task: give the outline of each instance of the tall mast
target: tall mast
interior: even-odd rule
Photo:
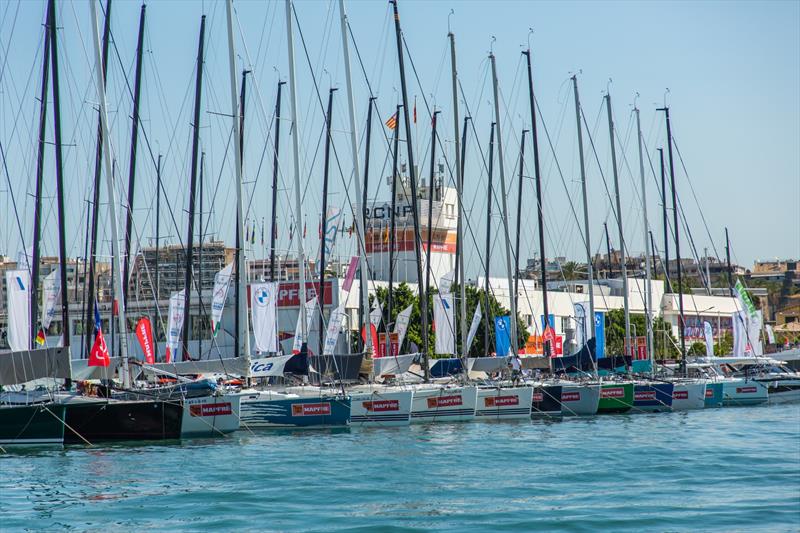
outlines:
[[[536,187],[537,203],[537,217],[539,241],[541,285],[543,302],[543,309],[545,322],[545,326],[549,326],[549,309],[547,291],[546,264],[542,191],[537,127],[535,97],[531,63],[532,61],[530,48],[522,53],[526,55],[528,79],[529,83],[529,102],[530,108],[534,163],[534,171]],[[544,355],[549,358],[552,348],[549,341],[544,341]]]
[[[620,262],[623,285],[623,298],[625,322],[624,356],[630,356],[630,320],[628,296],[628,286],[625,254],[626,248],[623,233],[623,227],[619,183],[616,156],[615,148],[614,127],[610,93],[605,95],[607,108],[613,174],[614,180],[616,212],[618,231],[620,255]]]
[[[512,256],[509,230],[508,225],[507,192],[505,179],[503,149],[502,145],[500,113],[499,91],[495,55],[490,53],[489,58],[491,62],[496,130],[499,172],[500,176],[502,216],[504,231],[508,289],[510,298],[511,318],[511,343],[514,355],[518,353],[517,325],[517,295],[512,293],[514,287],[512,269]]]
[[[60,267],[60,285],[63,347],[70,348],[70,328],[67,283],[67,264],[65,231],[64,180],[64,175],[62,153],[62,146],[59,79],[57,30],[55,0],[49,0],[50,23],[49,27],[50,33],[52,61],[51,60],[54,119],[55,157],[57,193],[59,257]],[[32,282],[38,283],[38,279]],[[37,301],[32,305],[38,305]]]
[[[590,307],[589,317],[584,318],[590,322],[582,325],[586,331],[587,339],[595,337],[595,313],[593,287],[594,278],[593,265],[591,253],[591,245],[588,208],[588,200],[584,154],[581,119],[581,109],[576,75],[572,75],[574,97],[576,114],[579,160],[581,179],[583,211],[584,225],[584,238],[587,266],[588,287],[589,309]]]
[[[326,117],[326,136],[324,154],[324,170],[322,196],[322,213],[320,243],[320,254],[319,279],[320,277],[318,292],[320,305],[319,328],[320,333],[319,338],[319,354],[323,354],[324,338],[321,332],[325,331],[324,309],[325,293],[325,277],[326,257],[325,242],[327,231],[327,216],[328,194],[329,171],[331,140],[332,113],[333,95],[337,88],[330,88]]]
[[[37,162],[35,208],[34,215],[33,258],[33,264],[28,266],[31,272],[30,285],[30,337],[26,345],[30,346],[30,339],[36,338],[39,326],[38,322],[39,298],[38,294],[40,262],[41,214],[42,189],[44,166],[45,136],[47,117],[47,106],[50,59],[50,36],[49,29],[46,25],[44,40],[45,38],[42,68],[42,79],[40,97],[40,110],[39,137]],[[48,11],[47,18],[48,26],[50,15]]]
[[[516,274],[514,277],[514,286],[513,288],[514,294],[519,294],[518,288],[519,278],[520,239],[521,227],[522,203],[524,172],[523,173],[525,150],[525,137],[529,130],[523,128],[520,143],[520,152],[517,195],[517,214],[515,238],[515,252],[514,256],[515,264],[514,271]]]
[[[658,148],[660,164],[661,192],[662,202],[663,231],[664,239],[664,259],[662,266],[668,290],[672,291],[669,273],[669,231],[668,220],[667,195],[665,171],[665,164],[663,148]]]
[[[95,275],[99,219],[99,211],[102,163],[103,135],[102,127],[98,116],[96,151],[93,194],[91,232],[89,262],[88,296],[85,305],[85,325],[86,323],[85,334],[86,356],[91,348],[94,334],[94,312],[96,304]],[[105,89],[107,74],[109,33],[110,32],[111,0],[107,0],[106,4],[102,46],[102,66],[101,71],[103,85]]]
[[[489,333],[491,329],[490,322],[490,281],[491,233],[491,224],[493,197],[493,172],[495,123],[492,122],[490,128],[489,154],[488,169],[487,198],[487,218],[485,248],[484,258],[485,262],[484,283],[485,308],[484,313],[485,321],[484,344],[484,351],[487,356],[490,352],[489,339]]]
[[[242,145],[241,140],[240,111],[238,106],[236,80],[235,48],[234,44],[233,27],[232,1],[228,0],[226,4],[227,10],[227,26],[229,57],[229,68],[231,95],[232,134],[234,138],[237,215],[236,233],[238,242],[243,245],[245,241],[243,224],[244,218],[242,180],[243,181]],[[246,304],[243,297],[246,293],[245,256],[241,249],[237,248],[236,266],[237,278],[236,324],[237,348],[243,350],[235,355],[245,357],[248,364],[250,355],[250,343]],[[198,58],[198,76],[202,70],[202,29],[201,31],[201,46]],[[196,111],[199,111],[200,89],[200,81],[198,81]],[[189,316],[189,309],[187,304],[185,316]]]
[[[194,240],[194,219],[197,183],[199,140],[199,134],[201,106],[205,21],[205,15],[202,15],[201,22],[196,69],[196,77],[191,165],[190,172],[189,209],[189,219],[185,249],[184,303],[184,319],[182,331],[183,360],[189,360],[190,358],[188,342],[190,337],[191,313],[192,272]],[[237,144],[234,152],[239,153]]]
[[[362,195],[362,204],[364,211],[361,213],[362,217],[362,223],[365,228],[367,222],[366,211],[368,204],[368,191],[369,179],[370,157],[371,141],[372,119],[374,104],[376,97],[373,96],[369,98],[367,119],[365,145],[364,168],[364,179]]]
[[[397,0],[390,0],[393,6],[396,34],[396,39],[401,86],[406,137],[411,194],[413,223],[414,227],[414,245],[417,273],[418,292],[421,302],[422,330],[424,357],[424,375],[426,382],[430,378],[428,326],[428,300],[422,297],[421,285],[423,281],[421,247],[422,241],[420,233],[416,169],[414,161],[413,146],[409,116],[409,108],[404,65],[404,55],[402,47],[402,35],[398,10]]]
[[[154,319],[158,320],[159,314],[160,284],[159,270],[160,250],[160,198],[162,184],[161,181],[161,163],[162,157],[160,153],[157,160],[156,177],[156,204],[155,227],[155,263],[154,267],[155,287],[155,310]],[[158,359],[158,343],[154,343],[156,354],[156,362]]]
[[[281,119],[280,115],[281,109],[281,100],[282,86],[285,82],[279,81],[278,86],[275,110],[275,132],[272,187],[272,211],[270,246],[270,280],[275,282],[275,256],[277,213],[277,192],[279,164],[280,131]]]
[[[667,135],[671,189],[672,195],[673,221],[675,240],[675,249],[677,268],[677,287],[679,306],[679,329],[681,348],[681,371],[685,376],[687,372],[686,359],[685,323],[684,314],[682,278],[682,269],[680,251],[680,234],[678,222],[678,214],[677,195],[675,179],[673,153],[672,146],[671,126],[668,106],[657,110],[665,112]]]
[[[606,278],[609,279],[613,278],[613,267],[612,250],[610,238],[607,223],[603,224],[606,243],[608,263],[607,266]]]
[[[455,158],[457,173],[457,198],[458,202],[457,237],[458,249],[459,249],[457,269],[459,279],[460,299],[460,328],[462,352],[465,364],[468,354],[467,335],[466,300],[466,282],[464,264],[463,212],[464,208],[463,196],[464,184],[464,170],[463,157],[461,153],[462,147],[459,141],[459,110],[457,92],[458,78],[455,43],[455,38],[453,32],[447,32],[450,40],[453,113],[453,123],[455,150]],[[466,371],[468,365],[464,364],[463,367]],[[466,127],[463,133],[466,134]]]
[[[123,299],[127,305],[128,299],[130,266],[131,262],[130,256],[133,218],[133,209],[135,194],[136,156],[137,152],[139,121],[139,111],[141,87],[143,44],[146,6],[144,3],[141,7],[137,46],[137,52],[134,87],[132,124],[128,192],[128,198],[125,240],[124,269],[123,277],[124,285],[124,294]]]
[[[366,318],[369,306],[368,279],[368,266],[365,247],[365,213],[367,189],[366,185],[369,162],[369,153],[372,107],[372,102],[374,98],[370,98],[370,105],[368,111],[368,117],[364,179],[364,187],[361,191],[361,182],[358,153],[358,136],[355,113],[355,102],[353,94],[349,48],[349,43],[347,37],[348,20],[343,0],[339,0],[342,44],[346,83],[348,111],[350,131],[354,186],[355,190],[356,212],[354,220],[357,230],[357,236],[360,252],[360,285],[359,290],[361,301],[359,308],[360,312],[360,322],[366,323]],[[371,336],[366,329],[366,353],[371,353]]]
[[[197,266],[198,270],[198,284],[199,314],[202,323],[202,318],[205,313],[205,308],[203,302],[203,270],[202,268],[203,262],[204,230],[203,221],[203,213],[204,179],[205,157],[205,150],[201,154],[199,174],[199,222],[198,241],[199,241]],[[197,333],[198,349],[198,358],[202,358],[203,348],[203,331]]]
[[[288,49],[290,97],[290,106],[292,117],[293,132],[292,139],[294,187],[295,191],[295,216],[297,221],[298,235],[297,243],[298,267],[300,278],[300,306],[298,312],[302,315],[307,298],[306,283],[304,240],[299,231],[300,223],[303,219],[302,212],[302,206],[300,174],[299,135],[300,127],[297,105],[296,82],[292,18],[293,0],[286,0],[286,16]],[[308,325],[306,320],[301,319],[301,354],[307,354]],[[323,302],[319,302],[322,308]]]
[[[434,111],[432,122],[431,151],[430,162],[430,181],[428,189],[427,235],[426,240],[427,245],[425,262],[426,266],[425,276],[424,295],[426,299],[430,299],[430,283],[431,267],[430,269],[433,226],[433,197],[435,172],[435,160],[437,117],[440,111]]]
[[[241,210],[237,208],[235,240],[235,260],[236,266],[234,278],[235,288],[235,305],[236,309],[235,318],[235,329],[237,333],[234,336],[234,346],[236,357],[241,354],[241,344],[244,339],[240,338],[239,333],[241,329],[244,329],[245,337],[249,337],[246,326],[242,328],[243,321],[246,321],[246,306],[245,309],[245,316],[240,315],[239,310],[242,304],[243,292],[242,287],[246,285],[246,272],[240,272],[239,263],[243,256],[242,241],[243,236],[239,230],[240,227],[243,227]],[[242,70],[242,84],[240,96],[239,150],[241,162],[243,161],[244,139],[245,110],[246,98],[246,77],[250,70]],[[244,284],[240,285],[241,278],[245,280]]]
[[[109,135],[104,82],[98,74],[96,79],[98,98],[100,105],[100,118],[103,136],[107,140],[103,154],[103,158],[107,183],[107,189],[112,239],[112,275],[116,283],[116,295],[123,295],[122,264],[120,254],[118,221],[117,212],[117,198],[114,185],[114,179],[112,167],[112,154],[111,139]],[[117,317],[120,336],[119,347],[123,365],[123,386],[127,388],[130,384],[130,377],[128,361],[127,329],[125,305],[124,300],[119,303]],[[97,73],[102,72],[102,62],[97,21],[95,0],[90,0],[95,56],[95,68]],[[54,64],[56,61],[55,39],[53,39]],[[55,21],[54,18],[51,30],[55,32]],[[54,89],[57,85],[55,81],[57,77],[54,71]],[[68,343],[69,335],[65,335],[65,344]],[[63,276],[62,284],[67,276]],[[50,0],[51,4],[56,0]]]
[[[647,211],[646,183],[643,156],[643,148],[642,135],[640,121],[640,112],[638,108],[634,108],[636,116],[639,161],[641,190],[643,214],[645,267],[646,283],[645,303],[646,337],[646,347],[647,353],[651,361],[651,372],[655,368],[653,364],[654,357],[653,348],[652,313],[651,260],[649,253],[648,232],[649,225]]]
[[[389,328],[392,318],[393,296],[394,266],[394,252],[396,244],[396,189],[399,171],[398,172],[399,149],[399,124],[400,118],[399,113],[402,106],[398,104],[395,116],[397,120],[394,130],[393,145],[393,168],[392,173],[390,219],[389,250],[389,273],[387,307],[387,316],[385,324],[387,334],[386,337],[386,355],[391,354],[390,347]],[[425,290],[420,284],[419,289],[420,300],[424,300]],[[406,140],[409,144],[411,140]]]

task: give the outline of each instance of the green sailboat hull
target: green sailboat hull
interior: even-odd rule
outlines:
[[[601,390],[597,414],[618,413],[624,413],[630,411],[633,405],[634,399],[634,383],[603,383]]]

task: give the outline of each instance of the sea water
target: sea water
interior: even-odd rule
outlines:
[[[532,530],[607,531],[800,531],[800,404],[673,413],[601,416],[548,422],[433,424],[401,428],[251,432],[241,431],[226,438],[154,444],[81,447],[0,454],[0,528],[1,532],[57,530],[130,531],[429,531],[528,531]]]

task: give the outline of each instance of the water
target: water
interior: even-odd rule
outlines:
[[[0,455],[0,531],[83,530],[167,531],[188,530],[426,531],[628,530],[645,531],[719,530],[730,531],[800,531],[800,404],[744,408],[729,408],[683,413],[604,416],[555,422],[486,423],[423,425],[390,429],[240,433],[226,439],[134,446],[77,447]]]

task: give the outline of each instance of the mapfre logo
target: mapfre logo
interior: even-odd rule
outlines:
[[[709,388],[707,388],[705,392],[705,398],[712,398],[714,397],[714,393],[713,389]]]
[[[519,397],[515,395],[516,396],[508,396],[488,397],[484,398],[485,407],[501,407],[506,406],[519,405]]]
[[[681,390],[677,391],[674,391],[673,395],[673,399],[682,400],[688,399],[688,391],[686,390]]]
[[[757,387],[751,386],[753,387],[739,387],[736,389],[737,393],[746,394],[756,393],[757,391]]]
[[[541,392],[535,392],[533,395],[533,402],[542,402],[544,399],[544,394]]]
[[[190,416],[197,417],[232,415],[232,408],[231,403],[227,402],[225,403],[203,404],[190,406]]]
[[[455,406],[459,406],[463,404],[462,395],[453,395],[451,396],[443,396],[432,398],[427,398],[427,404],[428,408],[448,407]]]
[[[580,401],[581,397],[580,392],[576,391],[570,391],[566,392],[562,392],[561,401],[564,402]]]
[[[634,396],[636,401],[651,401],[656,399],[656,391],[636,391]]]
[[[601,390],[601,398],[624,398],[625,394],[624,387],[611,387],[609,388],[605,388]]]
[[[312,416],[331,415],[331,404],[328,402],[323,402],[321,403],[314,403],[292,404],[292,416]]]
[[[362,406],[368,411],[373,412],[399,411],[399,400],[379,400],[377,401],[366,401],[362,402]]]

